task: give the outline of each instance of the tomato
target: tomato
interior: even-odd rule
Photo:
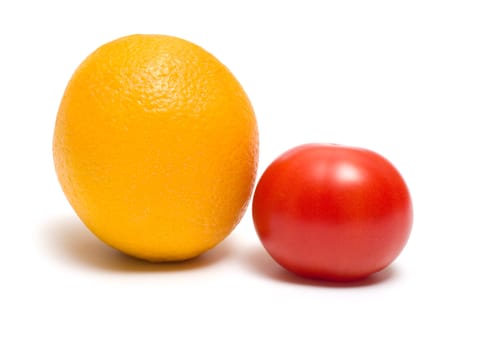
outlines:
[[[288,270],[305,277],[339,281],[349,281],[363,278],[388,266],[400,253],[406,244],[410,234],[413,218],[412,202],[408,188],[401,175],[391,163],[379,154],[365,149],[328,144],[307,144],[289,150],[271,163],[260,179],[254,194],[252,210],[255,227],[262,244],[275,261]]]

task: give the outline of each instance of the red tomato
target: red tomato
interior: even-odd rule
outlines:
[[[405,182],[393,165],[383,157],[369,150],[328,144],[308,144],[291,149],[275,160],[266,170],[259,181],[254,195],[252,211],[256,230],[262,243],[273,259],[288,270],[305,277],[344,281],[361,279],[388,266],[400,253],[406,244],[411,230],[413,217],[411,198]]]

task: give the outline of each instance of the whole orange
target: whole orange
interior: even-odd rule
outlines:
[[[168,261],[192,258],[215,246],[229,234],[242,217],[249,200],[255,179],[258,154],[258,131],[253,109],[244,90],[229,70],[212,55],[197,45],[179,38],[161,35],[130,35],[105,44],[85,59],[74,73],[65,91],[57,116],[53,144],[54,163],[59,181],[66,196],[79,217],[94,234],[109,245],[129,255],[152,261]]]

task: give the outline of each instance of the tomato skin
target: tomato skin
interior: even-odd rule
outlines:
[[[253,198],[252,211],[255,228],[262,243],[274,260],[288,270],[305,277],[339,281],[349,281],[363,278],[388,266],[400,253],[408,240],[412,226],[413,214],[411,197],[405,181],[391,163],[377,153],[364,149],[328,144],[307,144],[290,149],[270,164],[258,182]]]

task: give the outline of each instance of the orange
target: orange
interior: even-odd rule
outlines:
[[[242,87],[229,70],[211,54],[195,44],[175,37],[160,35],[131,35],[108,43],[99,48],[84,60],[74,73],[66,89],[59,108],[54,132],[53,153],[56,172],[63,190],[72,207],[87,227],[105,243],[129,255],[152,261],[171,261],[192,258],[215,246],[230,233],[242,217],[249,200],[255,179],[258,154],[258,135],[256,119],[250,102]]]

